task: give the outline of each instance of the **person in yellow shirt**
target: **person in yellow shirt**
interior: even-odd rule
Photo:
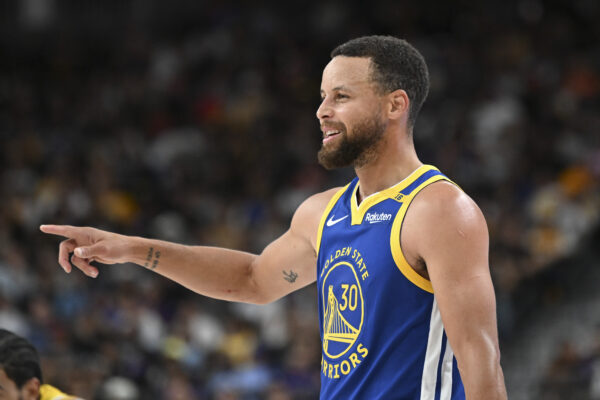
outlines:
[[[81,400],[83,399],[68,395],[53,387],[47,384],[43,384],[42,372],[37,351],[33,345],[24,338],[4,329],[0,329],[0,400]]]

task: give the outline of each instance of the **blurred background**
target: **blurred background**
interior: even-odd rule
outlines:
[[[436,165],[469,193],[484,210],[491,234],[490,264],[497,294],[502,360],[510,399],[600,399],[600,54],[600,3],[596,0],[412,1],[382,0],[368,5],[358,1],[160,1],[2,0],[0,8],[0,325],[27,337],[40,349],[46,381],[87,399],[244,399],[314,399],[318,398],[320,353],[315,286],[311,286],[268,306],[250,306],[205,299],[147,270],[129,265],[105,267],[94,281],[77,272],[65,275],[56,262],[58,241],[37,231],[40,223],[85,225],[190,244],[216,245],[256,252],[287,229],[293,211],[308,195],[350,181],[353,170],[326,172],[315,161],[321,138],[316,118],[321,72],[334,46],[363,34],[390,34],[407,39],[425,55],[431,75],[431,90],[415,128],[416,149],[424,162]]]

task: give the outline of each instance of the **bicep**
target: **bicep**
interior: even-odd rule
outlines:
[[[497,350],[497,330],[495,296],[489,269],[488,256],[488,232],[484,217],[473,201],[464,194],[464,198],[458,198],[458,205],[450,203],[449,209],[444,210],[435,223],[431,225],[429,234],[422,242],[421,253],[426,263],[429,275],[448,337],[460,364],[468,361],[471,357],[470,352],[475,351],[495,357]]]
[[[255,260],[252,266],[253,281],[262,302],[270,302],[312,283],[316,280],[316,270],[317,256],[315,247],[318,228],[321,217],[328,203],[332,197],[340,188],[335,188],[312,196],[303,202],[296,211],[291,222],[290,229],[279,238],[270,244]]]
[[[253,282],[258,289],[260,299],[265,303],[273,301],[282,297],[291,292],[308,285],[316,280],[316,254],[309,240],[301,234],[291,228],[269,245],[264,250],[254,261],[252,267]]]
[[[436,300],[438,304],[446,332],[451,344],[457,355],[457,359],[461,360],[461,355],[470,348],[482,350],[491,356],[495,356],[497,340],[496,312],[494,291],[489,274],[481,273],[472,274],[468,276],[451,279],[443,278],[434,272],[430,274]],[[440,268],[448,268],[450,263],[446,262]]]
[[[506,399],[498,343],[495,296],[490,274],[488,258],[489,238],[486,224],[482,213],[473,201],[456,187],[441,183],[436,183],[423,190],[425,197],[420,200],[415,209],[411,207],[412,217],[407,213],[407,218],[412,218],[410,247],[425,261],[434,293],[451,349],[456,357],[467,398]]]
[[[317,261],[316,246],[317,232],[321,217],[329,201],[340,188],[334,188],[327,191],[313,195],[307,199],[298,207],[291,221],[290,229],[267,247],[252,263],[252,280],[261,303],[271,302],[291,292],[313,283],[316,279],[316,265]]]

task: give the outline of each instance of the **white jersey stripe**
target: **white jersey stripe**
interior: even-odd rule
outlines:
[[[441,369],[441,393],[440,400],[450,400],[452,395],[452,387],[453,365],[453,361],[454,355],[452,349],[448,340],[446,340],[446,346]]]
[[[437,372],[439,364],[442,343],[443,331],[443,325],[436,301],[434,297],[432,308],[429,333],[422,377],[420,400],[435,400],[435,392],[437,381]]]

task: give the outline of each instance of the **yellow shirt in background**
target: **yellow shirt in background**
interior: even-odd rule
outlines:
[[[40,387],[40,400],[82,400],[80,398],[68,395],[53,387],[49,385],[45,384]]]

